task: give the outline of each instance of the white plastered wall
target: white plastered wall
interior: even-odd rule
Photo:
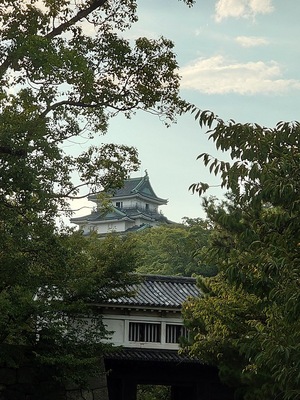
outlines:
[[[127,315],[105,314],[103,317],[103,322],[107,330],[113,331],[110,342],[111,341],[117,346],[140,348],[165,349],[179,349],[179,345],[176,343],[166,343],[165,340],[166,324],[184,325],[179,313],[165,313],[159,316],[153,313],[153,315],[144,313],[146,315]],[[161,324],[161,342],[135,342],[129,341],[129,322],[159,323]]]

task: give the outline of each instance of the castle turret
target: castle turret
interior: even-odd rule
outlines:
[[[160,198],[156,195],[150,183],[147,171],[144,177],[135,178],[131,178],[125,181],[122,188],[108,192],[110,202],[109,207],[103,207],[101,194],[92,194],[88,199],[96,203],[95,210],[90,214],[85,216],[72,218],[71,222],[78,225],[81,230],[86,234],[95,231],[100,234],[105,234],[112,231],[123,233],[127,232],[140,230],[146,227],[167,223],[171,223],[159,210],[159,206],[167,204],[168,200]]]

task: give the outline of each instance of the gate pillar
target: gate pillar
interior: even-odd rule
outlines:
[[[137,383],[127,379],[124,379],[122,382],[122,400],[136,400],[137,398]]]

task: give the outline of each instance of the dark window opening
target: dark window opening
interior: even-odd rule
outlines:
[[[180,340],[178,339],[181,337],[187,338],[188,336],[188,332],[187,328],[181,325],[175,325],[167,324],[166,327],[166,343],[179,343]]]
[[[130,322],[129,325],[129,341],[140,342],[160,342],[161,340],[161,324],[143,323]]]

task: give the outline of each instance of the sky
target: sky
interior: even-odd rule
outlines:
[[[166,37],[174,42],[181,78],[181,96],[203,110],[211,110],[225,120],[232,119],[238,122],[255,122],[264,126],[273,127],[280,121],[299,120],[300,71],[299,67],[300,55],[300,26],[299,22],[300,8],[300,0],[198,0],[192,8],[187,7],[182,1],[172,0],[138,0],[138,12],[139,20],[127,34],[132,39],[145,35],[149,38]],[[111,121],[108,132],[101,140],[104,143],[110,142],[135,146],[139,153],[142,169],[131,177],[143,176],[147,169],[151,184],[157,196],[169,199],[168,204],[161,209],[165,216],[176,222],[181,222],[183,217],[196,218],[205,216],[199,196],[188,191],[190,184],[201,181],[216,186],[206,193],[221,198],[224,193],[218,188],[219,180],[210,174],[208,170],[197,157],[201,153],[206,152],[228,161],[228,155],[217,153],[216,149],[205,133],[190,114],[179,117],[177,123],[168,128],[155,116],[140,111],[131,121],[120,115]],[[94,204],[85,200],[76,203],[75,208],[81,208],[75,215],[88,215]]]

